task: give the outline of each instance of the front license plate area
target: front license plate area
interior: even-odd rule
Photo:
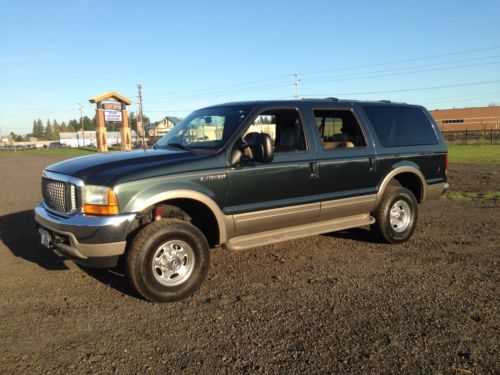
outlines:
[[[43,246],[50,249],[52,246],[52,238],[50,233],[44,229],[40,228],[39,227],[39,231],[41,238],[41,242],[42,246]]]

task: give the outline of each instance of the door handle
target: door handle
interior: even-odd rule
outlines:
[[[319,178],[319,166],[318,162],[311,162],[310,165],[310,178],[315,179]]]
[[[369,158],[369,166],[370,172],[375,172],[376,170],[376,159],[374,158]]]

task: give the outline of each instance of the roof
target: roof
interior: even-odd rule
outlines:
[[[131,100],[115,92],[111,91],[112,92],[107,92],[93,98],[89,99],[90,104],[91,103],[97,103],[106,100],[116,100],[120,102],[122,102],[128,105],[132,104]]]
[[[171,122],[175,125],[181,121],[179,118],[171,116],[167,116],[162,119],[162,120],[151,123],[145,126],[145,129],[148,130],[152,129],[156,127],[162,122],[165,120],[169,120]]]
[[[350,105],[356,103],[362,104],[381,105],[410,106],[416,106],[411,104],[400,102],[394,102],[386,100],[375,101],[365,100],[337,99],[338,98],[302,98],[304,99],[288,100],[267,100],[245,101],[223,103],[204,107],[207,108],[212,108],[228,106],[268,106],[279,106],[283,105],[292,106],[299,106],[303,104],[311,103],[315,105],[330,104],[335,103],[348,104]]]

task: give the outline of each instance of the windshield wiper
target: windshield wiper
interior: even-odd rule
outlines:
[[[173,142],[171,143],[167,143],[167,146],[178,148],[191,152],[192,150],[188,147],[180,143]]]

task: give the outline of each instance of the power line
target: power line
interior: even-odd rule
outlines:
[[[397,60],[381,63],[362,65],[351,67],[336,69],[331,69],[319,71],[300,73],[303,75],[309,75],[329,72],[334,71],[338,72],[339,71],[353,70],[362,68],[371,67],[390,65],[401,64],[401,63],[417,61],[432,59],[441,57],[445,57],[458,55],[477,52],[500,49],[500,45],[494,46],[485,48],[477,49],[466,50],[455,52],[443,54],[439,54],[407,59]]]
[[[380,94],[385,93],[405,92],[418,91],[430,90],[447,88],[460,87],[479,85],[489,84],[494,83],[499,83],[500,80],[492,80],[488,81],[482,81],[465,83],[446,85],[415,88],[400,89],[390,90],[372,91],[352,93],[336,93],[337,96],[360,95]],[[327,94],[323,94],[307,95],[307,97],[324,97],[333,94],[329,93]]]
[[[385,77],[420,73],[433,71],[468,68],[473,67],[500,64],[500,61],[493,61],[476,64],[467,64],[456,66],[448,66],[451,64],[455,64],[463,62],[467,62],[478,61],[488,59],[498,59],[500,55],[496,55],[477,58],[456,60],[438,63],[416,65],[400,68],[396,68],[360,73],[352,73],[341,75],[326,76],[301,79],[301,81],[312,83],[321,82],[344,81],[360,79]],[[265,85],[261,85],[245,88],[226,90],[212,91],[209,96],[222,96],[233,93],[239,94],[242,93],[254,92],[290,86],[290,82],[287,80]],[[172,94],[170,97],[166,97],[162,99],[152,100],[148,101],[152,103],[162,103],[179,101],[204,97],[201,93],[197,95],[187,95],[181,96]],[[431,67],[434,66],[447,66],[441,68],[414,70],[408,70],[424,67]],[[385,74],[378,73],[392,72]],[[296,81],[293,85],[297,86]]]
[[[220,86],[206,88],[190,90],[178,91],[174,94],[158,94],[148,95],[148,97],[154,97],[169,96],[173,95],[194,93],[210,91],[209,92],[216,90],[228,88],[232,88],[240,86],[252,86],[258,83],[267,82],[277,80],[282,80],[289,77],[288,73],[287,75],[282,75],[269,78],[251,81],[248,81],[240,83],[231,84]]]
[[[406,75],[411,74],[428,72],[435,71],[451,70],[481,66],[491,65],[495,65],[500,64],[500,60],[495,62],[492,62],[476,64],[471,64],[452,67],[446,67],[429,69],[408,71],[399,72],[395,73],[377,74],[371,75],[367,74],[365,75],[353,76],[349,78],[318,78],[311,80],[306,79],[305,81],[314,83],[319,82],[323,83],[330,82],[337,82],[354,80],[361,79],[366,79],[388,77]]]
[[[354,78],[381,73],[392,72],[396,72],[401,71],[406,72],[411,69],[415,69],[436,66],[447,66],[451,64],[455,64],[474,61],[490,59],[496,59],[500,58],[500,55],[494,55],[485,57],[470,59],[449,61],[445,62],[410,66],[399,68],[394,68],[381,70],[371,71],[360,73],[353,73],[337,75],[332,75],[309,78],[305,78],[309,82],[313,82],[321,80],[325,78],[349,78],[354,77]],[[478,64],[471,64],[459,66],[457,67],[479,66],[483,64],[489,64],[498,63],[498,61],[489,62]],[[451,68],[456,68],[452,66]]]

